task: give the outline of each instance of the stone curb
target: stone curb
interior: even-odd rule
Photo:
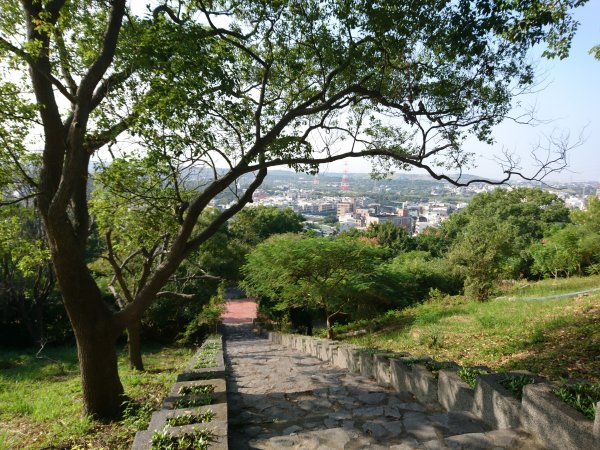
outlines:
[[[223,335],[218,339],[207,340],[196,352],[182,373],[177,376],[177,381],[173,386],[168,397],[163,402],[162,410],[153,413],[150,424],[147,430],[136,433],[132,450],[150,450],[152,446],[152,438],[155,431],[163,429],[173,436],[180,436],[197,429],[209,429],[213,432],[214,440],[210,443],[209,450],[228,450],[228,418],[227,395],[223,349]],[[176,401],[182,398],[195,396],[182,396],[178,394],[181,387],[192,385],[215,385],[212,404],[193,408],[180,408],[174,409]],[[215,412],[215,417],[210,422],[174,427],[165,427],[167,418],[193,413],[201,413],[211,409]],[[216,367],[204,368],[194,368],[196,362],[200,356],[205,345],[212,345],[216,343],[219,348],[216,354]]]
[[[544,446],[551,450],[574,449],[587,449],[600,448],[600,426],[595,429],[595,424],[600,424],[600,403],[596,408],[595,422],[590,420],[555,396],[552,392],[553,386],[545,383],[526,385],[523,390],[522,411],[522,424],[524,429],[536,437]]]
[[[307,336],[289,335],[270,331],[267,336],[270,342],[287,346],[301,352],[310,354],[341,369],[370,378],[374,378],[381,386],[394,388],[397,392],[410,393],[423,403],[438,402],[445,410],[471,413],[499,432],[506,429],[524,429],[542,444],[552,450],[600,448],[600,401],[597,406],[595,420],[591,421],[552,394],[550,385],[541,377],[525,371],[506,372],[516,375],[528,374],[534,379],[536,383],[524,386],[522,402],[515,397],[497,381],[503,374],[492,373],[479,375],[475,389],[470,388],[457,374],[458,365],[454,368],[440,369],[438,379],[422,364],[405,364],[402,360],[411,359],[410,354],[377,353],[370,349],[361,349],[348,344]]]
[[[153,413],[148,429],[148,431],[152,431],[165,428],[166,420],[173,417],[190,414],[195,415],[199,415],[211,409],[215,415],[211,422],[228,422],[227,409],[227,403],[219,403],[193,408],[185,408],[170,410],[160,410]]]
[[[180,436],[197,429],[208,429],[212,431],[214,436],[214,441],[211,442],[209,446],[210,450],[228,450],[227,435],[227,422],[208,422],[210,423],[189,425],[177,427],[170,427],[165,429],[170,434],[176,436]],[[152,448],[151,442],[155,430],[147,430],[145,431],[141,431],[136,434],[132,447],[132,450],[147,450]]]

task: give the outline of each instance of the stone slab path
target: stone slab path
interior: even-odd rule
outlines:
[[[229,367],[228,382],[229,424],[229,445],[232,450],[265,449],[345,449],[431,449],[539,449],[525,433],[511,430],[490,431],[483,423],[467,413],[446,413],[438,404],[422,405],[410,397],[382,387],[373,381],[333,367],[317,359],[277,345],[255,335],[248,324],[226,325],[226,362]]]

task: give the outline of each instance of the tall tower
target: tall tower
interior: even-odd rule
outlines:
[[[350,187],[349,184],[349,179],[348,174],[347,163],[345,163],[343,175],[341,181],[341,191],[346,192],[348,192]]]
[[[320,180],[318,172],[313,179],[313,189],[317,189],[319,186],[320,184]]]

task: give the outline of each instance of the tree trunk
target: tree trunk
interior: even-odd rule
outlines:
[[[333,331],[332,326],[333,325],[331,320],[332,318],[335,314],[330,315],[330,314],[326,312],[326,320],[327,334],[329,339],[334,339],[334,335]]]
[[[141,350],[141,321],[137,320],[131,324],[127,327],[129,359],[131,368],[136,370],[143,371],[144,369]]]
[[[59,288],[76,338],[85,413],[104,421],[115,419],[120,416],[124,390],[119,378],[118,370],[116,340],[124,329],[124,325],[117,325],[114,314],[103,300],[101,292],[86,265],[83,253],[74,251],[69,245],[72,241],[65,239],[59,243],[64,244],[63,251],[54,251],[53,256]]]
[[[124,390],[119,378],[117,361],[116,340],[112,332],[106,332],[102,326],[92,327],[83,327],[74,323],[80,365],[82,389],[85,411],[100,420],[110,420],[118,418],[121,412],[121,406],[124,400]]]

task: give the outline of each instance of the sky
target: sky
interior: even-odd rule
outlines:
[[[562,60],[548,60],[532,55],[539,65],[540,80],[545,88],[538,92],[519,99],[525,104],[535,105],[537,119],[542,123],[536,126],[524,125],[506,122],[496,127],[494,131],[496,142],[490,149],[474,141],[468,143],[468,150],[481,154],[476,167],[468,170],[469,173],[493,178],[501,176],[501,171],[490,155],[500,153],[503,148],[520,155],[522,164],[525,170],[533,171],[534,164],[529,155],[532,147],[541,142],[545,143],[545,136],[570,135],[572,142],[576,142],[581,134],[585,142],[570,152],[567,160],[569,165],[563,172],[549,176],[548,181],[600,181],[600,60],[596,60],[589,52],[590,48],[600,44],[600,0],[590,0],[585,6],[576,10],[574,16],[581,23],[573,40],[569,58]],[[370,172],[370,163],[363,161],[348,161],[348,172]],[[322,168],[324,172],[340,172],[344,170],[344,162],[337,162]]]

